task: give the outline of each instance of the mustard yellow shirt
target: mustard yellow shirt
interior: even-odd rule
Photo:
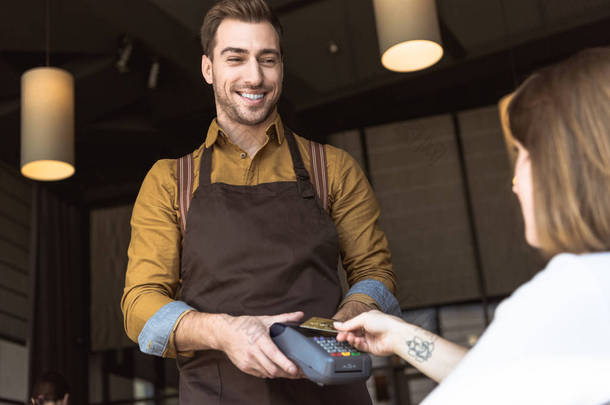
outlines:
[[[178,190],[175,159],[164,159],[156,162],[145,177],[134,206],[131,221],[131,240],[128,251],[129,260],[121,306],[124,316],[124,327],[129,337],[136,342],[141,331],[146,323],[160,308],[173,301],[180,284],[179,274],[181,250],[180,218],[178,200]],[[347,152],[325,144],[329,187],[329,213],[337,229],[343,265],[349,286],[365,279],[379,280],[394,295],[396,284],[386,237],[378,226],[379,208],[369,183],[356,162]],[[208,148],[214,145],[211,178],[211,182],[221,182],[234,185],[256,185],[262,183],[296,180],[289,149],[284,137],[284,128],[280,118],[277,114],[274,122],[268,127],[266,143],[252,159],[225,135],[214,119],[210,126],[205,143],[194,152],[194,178],[193,191],[198,188],[200,161],[204,145]],[[306,168],[310,171],[309,141],[294,134]],[[348,296],[342,303],[354,300],[376,307],[377,303],[369,296],[361,293]],[[164,356],[175,357],[176,353],[172,331]]]

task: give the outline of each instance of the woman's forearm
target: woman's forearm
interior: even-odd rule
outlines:
[[[458,345],[415,325],[406,323],[402,323],[399,329],[395,331],[394,353],[404,359],[425,375],[437,382],[442,381],[455,367],[461,360],[467,352],[467,348]]]

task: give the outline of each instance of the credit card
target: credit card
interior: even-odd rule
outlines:
[[[302,328],[324,332],[333,334],[337,334],[338,332],[333,325],[334,320],[325,318],[317,317],[313,317],[299,325]]]

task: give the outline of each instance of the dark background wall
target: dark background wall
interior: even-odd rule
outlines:
[[[495,103],[535,68],[558,60],[584,47],[609,44],[610,0],[437,0],[445,51],[442,62],[423,72],[400,74],[387,71],[380,65],[372,0],[270,0],[285,27],[286,68],[285,90],[279,107],[286,121],[299,133],[321,140],[336,132],[479,107]],[[162,157],[175,157],[195,149],[215,111],[210,87],[204,85],[200,73],[199,25],[212,0],[104,0],[52,0],[50,10],[50,64],[74,73],[76,84],[76,176],[53,186],[68,198],[94,206],[133,200],[142,177],[154,161]],[[24,70],[45,64],[45,9],[43,0],[24,0],[3,3],[0,15],[0,131],[3,135],[0,159],[16,168],[19,164],[19,79]],[[149,86],[154,62],[160,63],[154,86]],[[116,65],[127,54],[124,65]]]
[[[28,373],[28,352],[25,345],[29,335],[28,323],[31,318],[30,290],[31,284],[29,257],[30,245],[32,186],[30,182],[23,179],[15,169],[0,162],[0,403],[3,403],[1,398],[24,400],[27,391]]]
[[[30,316],[28,293],[30,288],[29,265],[32,187],[29,181],[24,180],[16,170],[0,163],[0,323],[2,327],[0,331],[2,338],[24,344],[28,333],[28,320]]]

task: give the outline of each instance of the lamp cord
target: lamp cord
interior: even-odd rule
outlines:
[[[46,38],[45,51],[45,56],[46,66],[49,67],[50,63],[50,22],[51,24],[50,17],[50,0],[46,0],[45,3],[45,13],[46,31],[45,40]]]
[[[510,43],[510,39],[511,35],[510,35],[508,19],[503,0],[499,0],[503,22],[504,34],[505,43],[508,43],[509,55],[510,66],[511,70],[511,74],[514,88],[518,88],[518,83],[517,78],[515,62],[514,53],[513,49],[514,47],[512,43]]]

